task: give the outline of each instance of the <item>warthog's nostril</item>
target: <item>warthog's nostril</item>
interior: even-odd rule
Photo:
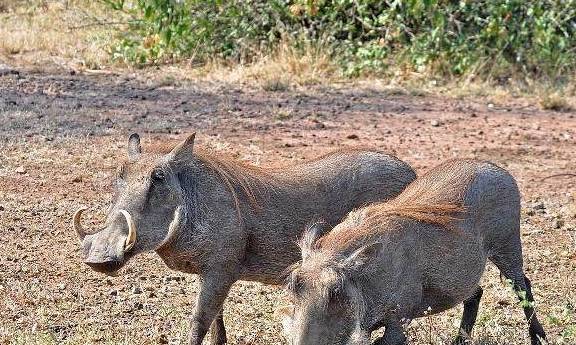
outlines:
[[[118,270],[122,266],[121,262],[117,261],[106,261],[104,262],[95,263],[91,262],[86,262],[86,264],[92,268],[94,270],[101,273],[112,273]]]

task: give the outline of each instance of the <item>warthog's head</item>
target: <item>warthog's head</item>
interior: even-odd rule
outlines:
[[[179,170],[179,161],[192,153],[194,134],[189,137],[167,154],[146,154],[141,152],[140,140],[138,134],[132,134],[129,139],[128,152],[128,160],[119,167],[116,178],[114,197],[103,228],[91,234],[85,231],[81,224],[81,217],[84,207],[74,213],[73,224],[82,244],[84,262],[96,271],[109,274],[115,273],[133,256],[137,253],[154,250],[169,242],[178,230],[181,220],[185,215],[184,201],[185,197],[178,178]]]
[[[380,243],[363,247],[349,255],[341,256],[323,251],[319,248],[314,248],[318,231],[312,227],[306,233],[301,245],[302,251],[302,262],[292,272],[288,280],[287,289],[291,299],[291,305],[282,308],[284,332],[291,345],[370,345],[370,332],[362,330],[362,323],[365,313],[365,307],[362,295],[357,285],[357,273],[377,252],[381,247]]]

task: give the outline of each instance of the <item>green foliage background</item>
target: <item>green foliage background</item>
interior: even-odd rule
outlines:
[[[287,41],[297,47],[304,42],[317,42],[326,47],[346,75],[387,72],[394,68],[399,68],[449,76],[472,74],[483,76],[505,77],[516,73],[553,79],[564,78],[573,74],[576,66],[576,0],[490,0],[486,1],[414,0],[293,0],[211,0],[104,0],[115,10],[127,12],[133,18],[127,31],[121,33],[119,43],[113,49],[114,57],[131,64],[153,64],[187,58],[199,64],[215,58],[248,64],[259,56],[272,52],[279,43]]]

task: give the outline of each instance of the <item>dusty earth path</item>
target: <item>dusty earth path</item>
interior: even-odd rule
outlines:
[[[125,156],[126,139],[130,132],[139,131],[145,145],[160,141],[173,142],[196,130],[198,143],[224,151],[256,164],[288,164],[341,147],[366,146],[393,152],[422,172],[442,160],[454,157],[469,157],[491,160],[510,170],[517,177],[524,198],[522,233],[527,271],[532,280],[540,314],[553,344],[576,344],[576,178],[557,178],[542,182],[543,177],[557,173],[576,172],[576,114],[541,111],[528,101],[511,99],[501,104],[484,99],[462,100],[433,96],[419,96],[397,89],[374,87],[368,84],[309,88],[270,92],[252,86],[202,82],[178,84],[143,80],[130,75],[99,75],[39,74],[23,71],[0,72],[0,321],[0,344],[134,344],[181,343],[186,339],[187,316],[193,307],[197,278],[169,271],[154,254],[146,255],[132,261],[119,277],[111,278],[96,274],[80,262],[78,242],[69,224],[72,213],[80,204],[92,208],[84,221],[96,228],[110,199],[110,185],[116,164]],[[225,316],[232,344],[282,344],[280,324],[272,311],[283,303],[280,289],[252,283],[237,283],[226,303]],[[496,271],[490,265],[483,282],[485,292],[475,334],[476,344],[529,344],[522,312],[509,288],[499,281]],[[461,309],[455,309],[433,318],[414,322],[408,330],[413,344],[445,344],[456,331]]]

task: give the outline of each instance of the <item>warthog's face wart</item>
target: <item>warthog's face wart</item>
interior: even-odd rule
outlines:
[[[78,210],[74,216],[74,225],[82,244],[84,262],[96,271],[109,274],[115,273],[133,256],[138,253],[157,249],[169,240],[179,226],[183,205],[183,198],[176,171],[172,168],[181,151],[192,151],[193,135],[167,155],[141,153],[139,136],[134,133],[129,140],[128,161],[119,167],[116,177],[114,199],[109,209],[104,228],[90,235],[82,228],[80,220],[83,209]]]

